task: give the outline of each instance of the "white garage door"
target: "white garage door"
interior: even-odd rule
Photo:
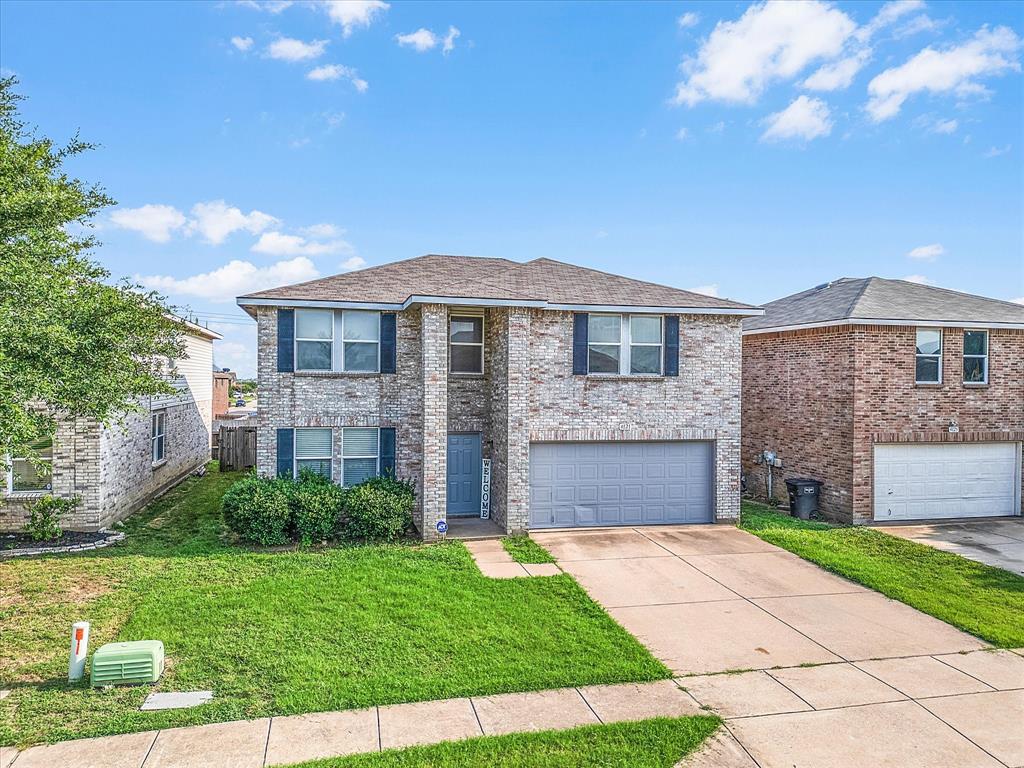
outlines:
[[[663,442],[619,442],[531,443],[530,451],[530,527],[535,528],[700,523],[713,522],[713,443],[705,441],[667,441]]]
[[[965,443],[876,445],[874,455],[874,514],[877,521],[1017,515],[1020,511],[1020,443]]]

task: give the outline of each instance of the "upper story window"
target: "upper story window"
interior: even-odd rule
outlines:
[[[588,372],[594,374],[657,375],[662,374],[663,342],[662,317],[649,315],[620,315],[590,314],[588,320]]]
[[[163,461],[166,457],[165,448],[166,420],[166,412],[162,411],[151,414],[151,455],[153,464]]]
[[[452,315],[450,319],[449,354],[449,362],[450,372],[460,374],[482,374],[484,369],[484,316],[458,315]]]
[[[23,456],[10,458],[8,462],[8,470],[6,474],[6,493],[11,494],[22,492],[37,492],[50,491],[52,486],[53,448],[52,439],[47,438],[31,445],[35,458],[31,459]]]
[[[963,383],[978,384],[988,384],[988,330],[965,330],[963,341]]]
[[[916,367],[915,382],[921,384],[935,384],[941,382],[942,330],[935,328],[917,328],[916,333]]]
[[[296,309],[295,314],[295,368],[299,371],[319,371],[376,372],[380,370],[380,312],[353,310],[340,311],[308,309]]]

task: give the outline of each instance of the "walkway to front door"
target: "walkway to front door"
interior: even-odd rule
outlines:
[[[447,517],[470,516],[480,516],[481,470],[481,437],[479,433],[457,433],[448,435],[447,456]]]

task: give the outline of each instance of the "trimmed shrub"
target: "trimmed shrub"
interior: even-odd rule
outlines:
[[[58,539],[64,533],[60,523],[61,517],[71,512],[79,503],[79,497],[65,498],[51,495],[47,495],[29,503],[27,507],[29,512],[29,518],[24,528],[25,533],[34,541],[46,541]]]
[[[225,521],[230,529],[246,540],[265,546],[273,546],[287,543],[290,538],[288,534],[292,516],[290,499],[293,495],[290,491],[291,481],[263,478],[256,475],[251,475],[233,484],[225,493],[221,504]]]
[[[347,538],[376,541],[394,541],[399,539],[412,527],[412,513],[415,502],[415,493],[412,483],[389,476],[372,478],[347,490],[345,501],[344,532]]]
[[[342,515],[346,491],[327,478],[304,469],[295,485],[291,499],[294,529],[299,541],[304,545],[323,542],[336,536]]]

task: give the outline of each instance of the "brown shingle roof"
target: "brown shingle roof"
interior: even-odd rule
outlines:
[[[401,304],[413,295],[462,299],[497,299],[511,301],[541,301],[553,304],[624,306],[650,306],[745,309],[752,306],[725,299],[717,298],[542,258],[523,263],[494,258],[442,255],[427,255],[415,258],[284,287],[267,290],[239,297],[240,304],[246,299],[305,300]]]

